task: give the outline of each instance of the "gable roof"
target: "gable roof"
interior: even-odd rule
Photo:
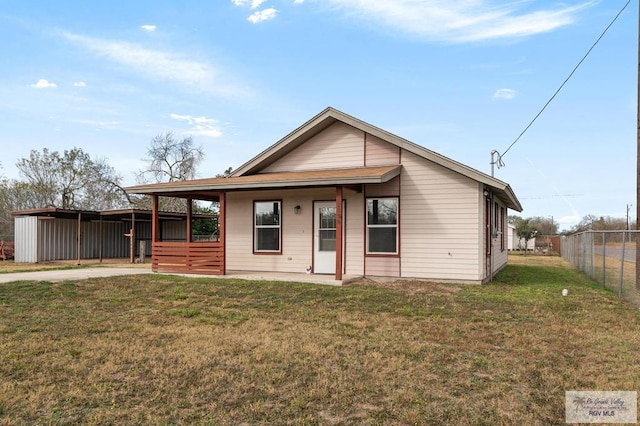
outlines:
[[[524,210],[509,184],[479,171],[414,143],[356,118],[331,107],[328,107],[317,115],[259,154],[232,172],[230,177],[239,177],[254,174],[286,155],[311,138],[337,122],[341,122],[367,133],[430,161],[485,185],[489,188],[510,208],[519,212]]]
[[[345,169],[331,169],[307,171],[268,173],[260,173],[263,169],[286,155],[336,122],[341,122],[380,139],[482,184],[508,207],[520,212],[522,207],[513,190],[507,183],[423,147],[330,107],[329,107],[231,173],[227,178],[213,178],[174,182],[139,185],[126,188],[127,193],[153,194],[180,197],[208,197],[215,196],[211,192],[233,190],[291,188],[337,185],[352,185],[366,183],[384,183],[400,174],[401,166],[357,167]]]

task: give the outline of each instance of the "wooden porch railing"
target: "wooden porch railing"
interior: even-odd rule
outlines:
[[[224,248],[222,242],[154,242],[152,253],[152,270],[155,272],[168,272],[198,274],[224,275]]]

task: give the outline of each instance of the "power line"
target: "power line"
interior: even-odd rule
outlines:
[[[527,200],[542,199],[557,198],[578,197],[585,195],[583,194],[555,194],[553,195],[534,196],[532,197],[520,198],[520,200]]]
[[[569,75],[542,108],[520,134],[502,154],[498,154],[499,158],[497,163],[500,168],[502,164],[503,166],[502,159],[507,153],[521,138],[535,122],[571,78],[592,51],[623,12],[632,0],[628,0],[626,3],[604,30],[573,69]]]

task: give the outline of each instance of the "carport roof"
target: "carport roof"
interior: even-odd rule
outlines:
[[[152,214],[151,210],[134,209],[126,209],[98,211],[63,209],[52,207],[47,208],[16,211],[10,213],[14,216],[32,216],[65,219],[79,219],[82,221],[98,220],[101,218],[105,220],[130,220],[135,215],[135,220],[152,221]],[[186,213],[178,212],[164,212],[160,211],[158,217],[162,220],[179,220],[186,218]],[[206,215],[193,213],[192,218],[208,218],[215,217],[215,215]]]

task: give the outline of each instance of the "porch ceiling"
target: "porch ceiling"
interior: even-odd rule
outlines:
[[[401,170],[400,164],[391,166],[365,167],[339,169],[256,174],[246,176],[200,179],[187,181],[140,185],[126,188],[127,193],[149,194],[179,196],[193,196],[194,194],[221,191],[290,188],[329,186],[344,186],[369,183],[384,183],[399,175]]]

